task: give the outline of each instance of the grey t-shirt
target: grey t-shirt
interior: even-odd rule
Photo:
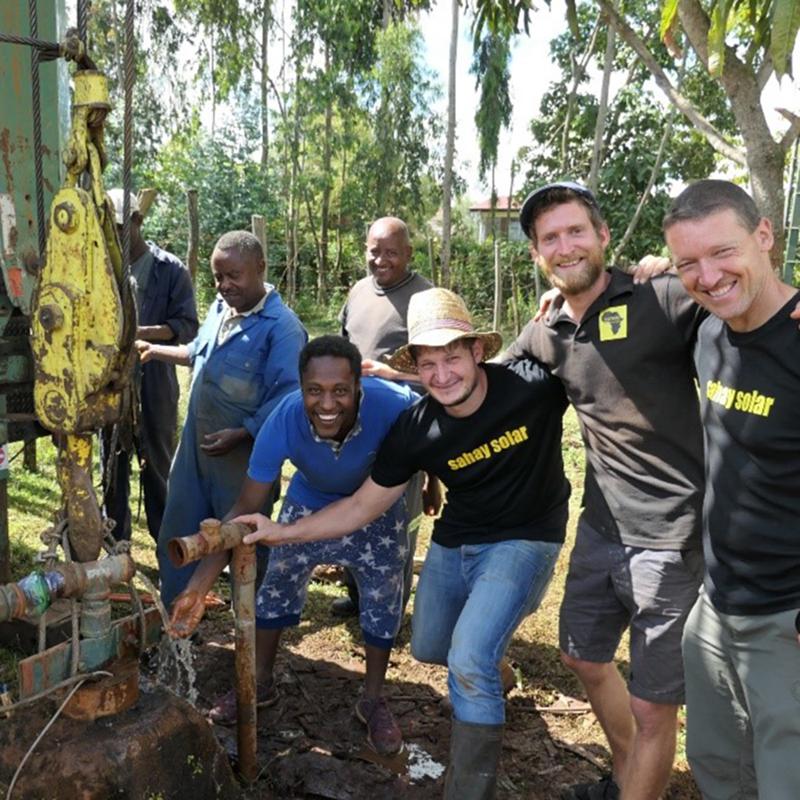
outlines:
[[[676,276],[662,276],[644,285],[635,285],[629,275],[613,268],[609,284],[577,325],[563,309],[559,298],[544,321],[528,324],[508,352],[513,357],[533,356],[545,363],[562,382],[579,418],[587,459],[583,501],[585,520],[607,538],[631,546],[667,550],[699,548],[704,479],[702,432],[692,356],[693,342],[704,312],[689,299]]]
[[[380,288],[370,275],[358,281],[351,289],[339,317],[343,335],[359,348],[362,357],[377,360],[405,345],[408,341],[407,314],[410,299],[416,293],[433,287],[427,279],[415,273],[410,273],[404,280],[387,289]]]

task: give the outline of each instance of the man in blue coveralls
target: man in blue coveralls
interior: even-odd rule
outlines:
[[[397,417],[414,403],[418,396],[407,387],[374,378],[361,379],[361,355],[355,346],[340,336],[323,336],[309,342],[300,354],[299,370],[302,390],[290,394],[278,404],[256,439],[246,479],[236,504],[227,512],[226,519],[260,509],[271,495],[273,483],[280,478],[281,463],[288,458],[296,467],[279,519],[287,524],[353,493],[369,473],[380,444]],[[280,636],[284,628],[298,625],[312,571],[317,564],[340,564],[349,567],[359,588],[360,621],[365,642],[366,670],[364,693],[355,706],[356,716],[367,726],[367,740],[378,753],[389,754],[402,748],[402,734],[381,692],[390,652],[403,615],[403,566],[407,551],[405,500],[401,497],[373,522],[337,540],[294,544],[274,548],[256,599],[257,704],[263,708],[278,699],[273,672]],[[227,553],[205,557],[173,607],[172,632],[187,637],[202,618],[205,596],[227,560]],[[213,721],[228,725],[236,721],[236,695],[232,690],[221,697],[209,714]]]
[[[235,502],[244,479],[252,445],[262,424],[281,398],[298,387],[297,358],[308,336],[294,313],[286,307],[273,286],[263,283],[265,263],[259,239],[247,231],[232,231],[221,236],[211,256],[211,268],[218,293],[196,338],[187,345],[174,347],[139,341],[138,346],[143,364],[153,359],[194,367],[185,425],[169,477],[167,503],[159,535],[158,551],[162,599],[168,608],[177,594],[183,589],[197,565],[174,568],[166,554],[166,542],[173,537],[196,533],[203,518],[223,516]],[[263,507],[268,511],[271,504],[266,498]]]
[[[132,442],[126,442],[121,435],[114,444],[113,478],[106,488],[104,501],[108,516],[117,522],[113,532],[116,539],[131,539],[131,517],[129,501],[131,452],[134,448],[138,455],[148,529],[153,539],[157,540],[166,502],[168,477],[175,446],[179,389],[173,364],[152,361],[139,370],[141,411]],[[137,338],[148,342],[178,345],[191,341],[198,332],[198,319],[190,273],[178,258],[143,238],[141,228],[144,221],[135,194],[131,199],[131,273],[136,283],[135,293],[138,316]],[[123,189],[110,189],[108,194],[115,206],[115,221],[120,231],[123,224]],[[104,449],[112,445],[112,436],[108,433],[104,438]]]

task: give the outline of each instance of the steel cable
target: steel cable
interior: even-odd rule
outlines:
[[[87,40],[88,28],[88,0],[78,0],[77,11],[77,20],[78,34],[88,53],[88,44]]]
[[[132,162],[133,130],[132,105],[134,74],[134,0],[127,0],[125,16],[124,91],[123,150],[123,255],[124,278],[127,283],[130,275],[130,212],[130,201]]]
[[[28,37],[5,33],[0,33],[0,42],[4,43],[28,46],[40,51],[40,61],[56,60],[60,55],[60,44],[56,42],[51,42],[32,37]]]
[[[40,50],[34,47],[31,51],[31,76],[34,150],[35,187],[37,222],[39,265],[43,263],[45,255],[46,237],[44,206],[42,150],[41,113],[39,65],[40,57]],[[29,0],[29,20],[31,37],[38,40],[38,16],[36,0]]]

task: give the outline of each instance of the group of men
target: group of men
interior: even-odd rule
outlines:
[[[800,783],[800,762],[792,756],[800,740],[800,653],[796,630],[800,601],[798,517],[800,510],[800,407],[792,395],[799,389],[797,290],[780,281],[771,268],[772,229],[743,190],[726,181],[699,181],[676,197],[663,225],[676,273],[641,283],[604,262],[610,235],[594,195],[581,185],[563,181],[539,188],[527,197],[519,218],[539,264],[559,293],[542,321],[531,322],[500,358],[500,334],[477,330],[461,299],[409,273],[410,243],[404,223],[389,217],[373,224],[366,244],[370,275],[353,288],[341,320],[347,338],[323,337],[306,345],[302,326],[263,280],[263,254],[250,234],[223,235],[211,258],[219,296],[196,338],[185,346],[140,343],[142,360],[194,364],[188,419],[174,463],[159,544],[162,590],[177,630],[188,635],[202,616],[204,594],[224,564],[213,558],[180,574],[160,554],[169,538],[195,531],[203,517],[238,518],[256,527],[250,538],[272,548],[257,600],[258,702],[266,706],[278,698],[272,671],[281,629],[298,622],[311,569],[315,563],[342,563],[352,570],[368,658],[365,691],[355,710],[376,750],[389,753],[401,746],[402,736],[382,694],[386,664],[410,586],[407,505],[421,496],[408,482],[424,471],[433,490],[425,509],[436,513],[436,477],[449,491],[418,583],[412,625],[412,653],[420,660],[447,665],[453,722],[445,798],[493,797],[505,715],[499,664],[518,624],[539,605],[564,540],[569,490],[561,459],[561,417],[569,401],[578,415],[587,456],[583,503],[560,616],[561,657],[582,683],[612,751],[612,775],[564,789],[564,798],[659,798],[667,787],[674,756],[678,706],[687,700],[687,754],[704,798],[794,798]],[[278,524],[269,520],[270,503],[284,458],[297,466]],[[612,660],[626,628],[630,628],[630,674],[626,684]],[[211,710],[220,722],[236,717],[231,693]],[[368,360],[363,380],[359,357],[390,354],[389,367]]]

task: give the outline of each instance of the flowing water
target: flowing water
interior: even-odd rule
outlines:
[[[146,576],[139,572],[138,576],[152,596],[162,618],[164,633],[159,644],[158,670],[156,677],[156,681],[170,689],[176,694],[184,698],[194,706],[197,702],[198,696],[196,685],[196,674],[193,663],[194,657],[190,639],[174,639],[166,633],[169,626],[169,618],[160,598],[160,594],[152,583]]]

